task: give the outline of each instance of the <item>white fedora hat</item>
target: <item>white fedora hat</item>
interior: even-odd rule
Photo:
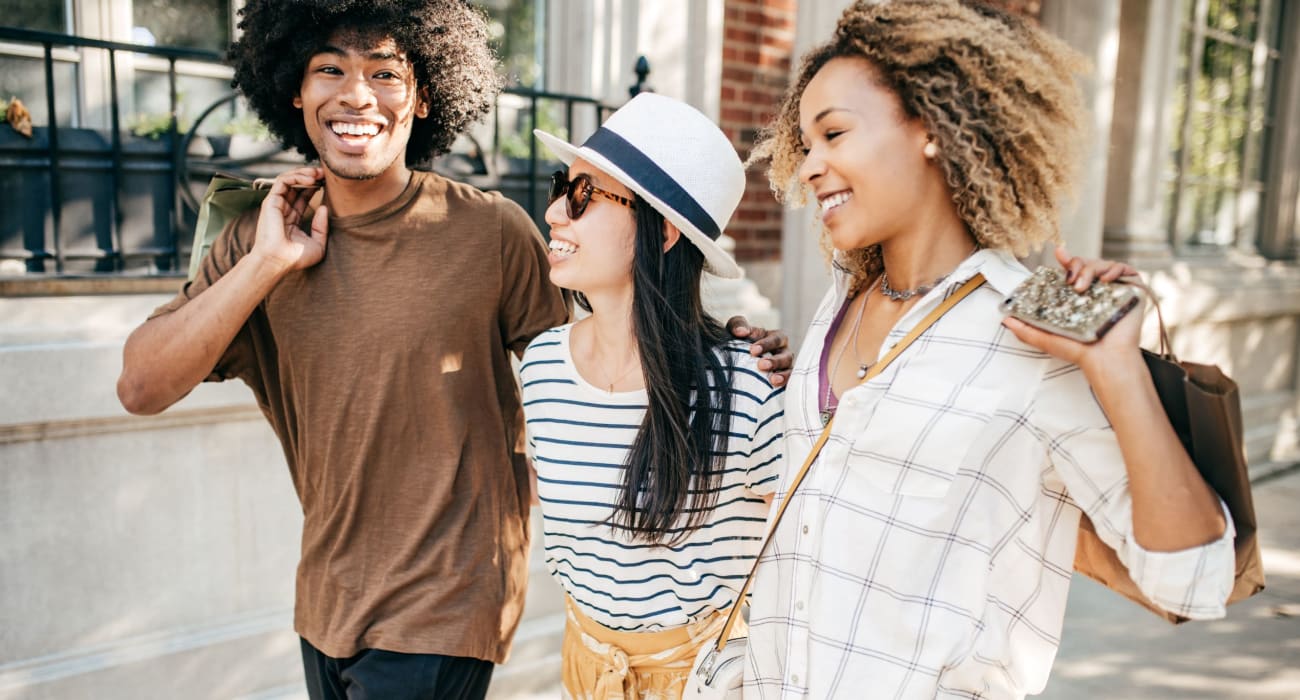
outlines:
[[[567,165],[580,158],[617,180],[650,204],[681,231],[688,240],[703,252],[706,270],[721,277],[736,278],[743,276],[737,263],[717,242],[744,194],[746,180],[742,163],[727,137],[709,118],[685,103],[654,93],[640,93],[611,115],[581,146],[574,146],[544,131],[533,130],[537,137]]]

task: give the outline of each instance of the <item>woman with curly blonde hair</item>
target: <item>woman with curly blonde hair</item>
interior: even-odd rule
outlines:
[[[786,396],[788,470],[777,496],[786,501],[791,477],[832,415],[831,435],[798,489],[757,572],[745,682],[748,697],[1015,698],[1043,690],[1059,641],[1080,514],[1086,512],[1150,600],[1191,619],[1220,617],[1233,580],[1232,524],[1218,499],[1193,467],[1164,416],[1138,349],[1139,314],[1130,314],[1099,342],[1088,346],[1002,319],[998,305],[1029,273],[1015,258],[1058,237],[1059,202],[1072,185],[1084,111],[1074,81],[1083,59],[1036,27],[992,8],[956,0],[858,1],[845,11],[830,42],[807,54],[774,123],[765,132],[755,159],[770,159],[770,182],[784,201],[816,197],[835,277],[806,335]],[[863,382],[873,364],[944,300],[971,279],[980,284],[877,375]],[[1057,250],[1077,289],[1133,272],[1125,265],[1087,262]]]

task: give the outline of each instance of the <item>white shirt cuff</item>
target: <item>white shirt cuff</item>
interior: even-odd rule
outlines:
[[[1168,552],[1153,552],[1142,548],[1132,536],[1128,543],[1128,569],[1133,580],[1150,600],[1167,611],[1191,619],[1216,619],[1224,616],[1226,601],[1233,588],[1235,572],[1235,530],[1231,516],[1225,504],[1219,500],[1226,524],[1222,537],[1210,543],[1178,551]]]

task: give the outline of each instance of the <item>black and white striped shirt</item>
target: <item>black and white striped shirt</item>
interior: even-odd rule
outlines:
[[[609,628],[627,631],[645,631],[677,627],[732,604],[762,541],[768,508],[761,497],[773,491],[781,469],[783,389],[772,387],[747,351],[748,343],[734,342],[717,351],[730,353],[733,362],[731,411],[727,456],[716,506],[703,526],[672,547],[635,541],[624,531],[607,524],[623,480],[626,460],[646,410],[647,396],[645,390],[611,393],[590,385],[576,371],[569,348],[570,324],[543,333],[530,344],[523,357],[521,375],[528,441],[538,477],[548,569],[584,613]]]

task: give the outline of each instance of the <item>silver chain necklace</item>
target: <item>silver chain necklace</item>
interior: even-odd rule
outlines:
[[[888,281],[887,272],[882,272],[880,279],[880,293],[886,297],[894,301],[906,301],[916,297],[925,295],[947,279],[948,274],[943,275],[929,284],[920,286],[910,289],[896,290],[891,287]]]
[[[881,294],[894,301],[906,301],[919,296],[923,296],[945,281],[951,273],[944,274],[929,284],[916,287],[911,289],[897,290],[893,289],[888,282],[887,271],[882,270],[879,280]],[[978,241],[966,258],[980,249]]]

